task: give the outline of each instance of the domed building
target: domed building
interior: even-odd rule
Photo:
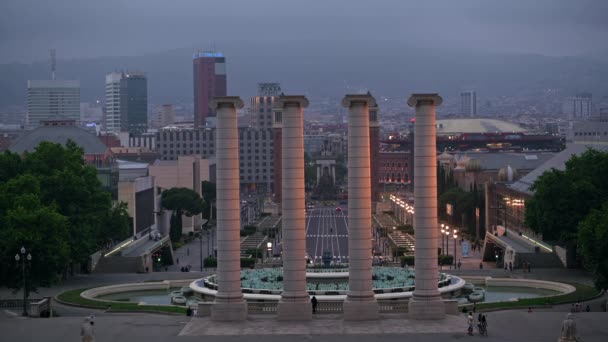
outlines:
[[[512,182],[518,179],[518,172],[509,165],[505,167],[500,169],[498,173],[498,181],[503,182]]]
[[[95,135],[75,125],[75,120],[61,117],[57,117],[40,122],[42,125],[24,134],[14,141],[9,148],[9,150],[22,155],[26,152],[33,152],[40,143],[46,141],[64,145],[70,140],[75,143],[84,150],[84,158],[86,163],[95,167],[98,172],[98,177],[103,186],[107,189],[112,192],[113,196],[117,197],[118,173],[118,166],[109,148]]]

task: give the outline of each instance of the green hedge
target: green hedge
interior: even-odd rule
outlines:
[[[600,291],[591,286],[575,283],[568,283],[576,288],[575,292],[570,294],[566,294],[550,297],[528,298],[521,299],[517,301],[509,302],[481,303],[477,303],[476,306],[477,310],[489,310],[507,308],[524,308],[537,306],[558,305],[586,301],[596,297],[600,294]]]
[[[217,259],[213,257],[208,257],[204,259],[203,264],[205,268],[216,268],[217,266]]]
[[[251,248],[246,250],[246,254],[248,254],[252,255],[253,258],[263,258],[263,254],[264,252],[262,248]]]
[[[241,268],[252,268],[255,266],[256,260],[257,259],[251,258],[241,258]]]
[[[442,256],[438,256],[438,265],[449,265],[453,264],[454,260],[452,255],[440,255]],[[415,264],[415,256],[400,256],[400,260],[402,268],[407,263],[408,266],[414,266]]]
[[[82,298],[80,294],[89,288],[81,288],[83,289],[68,290],[56,296],[59,301],[74,305],[100,309],[109,309],[112,311],[136,311],[149,312],[186,314],[186,307],[170,306],[148,305],[139,305],[138,303],[130,302],[112,302],[110,303],[101,301]]]
[[[241,258],[241,268],[249,268],[253,266],[255,266],[256,260],[255,258]],[[217,259],[213,257],[209,257],[205,258],[203,263],[205,268],[216,268],[217,266]]]

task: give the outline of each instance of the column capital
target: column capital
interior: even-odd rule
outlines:
[[[309,103],[308,99],[303,95],[281,95],[275,102],[274,108],[279,110],[288,107],[297,107],[304,108],[308,107]]]
[[[370,94],[347,94],[342,101],[342,106],[348,108],[349,108],[355,105],[363,105],[367,104],[369,108],[370,107],[375,107],[377,106],[375,98]]]
[[[442,104],[443,100],[437,93],[415,93],[410,96],[407,103],[410,107],[415,107],[419,105],[424,105],[433,104],[438,106]]]
[[[211,102],[210,104],[210,108],[213,109],[217,109],[221,107],[232,107],[236,109],[240,109],[244,107],[244,104],[240,97],[236,96],[224,96],[222,97],[214,97]]]

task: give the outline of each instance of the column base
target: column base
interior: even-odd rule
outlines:
[[[344,301],[343,306],[344,320],[353,321],[374,320],[379,318],[379,306],[376,300],[368,301],[349,301],[348,299]]]
[[[415,320],[441,320],[445,318],[446,313],[446,309],[443,301],[440,297],[436,299],[426,300],[411,298],[408,305],[409,318]]]
[[[217,302],[212,305],[211,310],[211,319],[215,321],[243,321],[247,319],[247,304],[244,300],[240,302]]]
[[[277,306],[277,319],[281,321],[303,321],[312,319],[312,304],[309,302],[282,302],[280,301]]]

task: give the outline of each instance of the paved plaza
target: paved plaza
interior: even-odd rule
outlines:
[[[326,316],[318,316],[309,323],[281,322],[270,317],[258,316],[251,318],[244,322],[226,323],[211,323],[208,318],[189,318],[182,316],[174,316],[139,314],[117,314],[97,316],[95,321],[97,341],[110,341],[114,342],[131,341],[250,341],[257,336],[268,342],[281,341],[330,341],[335,342],[346,341],[351,342],[390,341],[450,341],[473,340],[500,341],[556,341],[559,336],[560,326],[567,313],[554,311],[537,311],[530,313],[520,310],[487,313],[489,337],[467,336],[465,315],[451,316],[442,321],[433,322],[413,321],[392,316],[387,316],[377,321],[357,322],[346,322],[336,317]],[[35,341],[56,342],[79,341],[80,326],[83,317],[63,317],[48,319],[25,319],[0,313],[0,341]],[[604,341],[608,333],[608,313],[593,312],[574,314],[581,341]]]

